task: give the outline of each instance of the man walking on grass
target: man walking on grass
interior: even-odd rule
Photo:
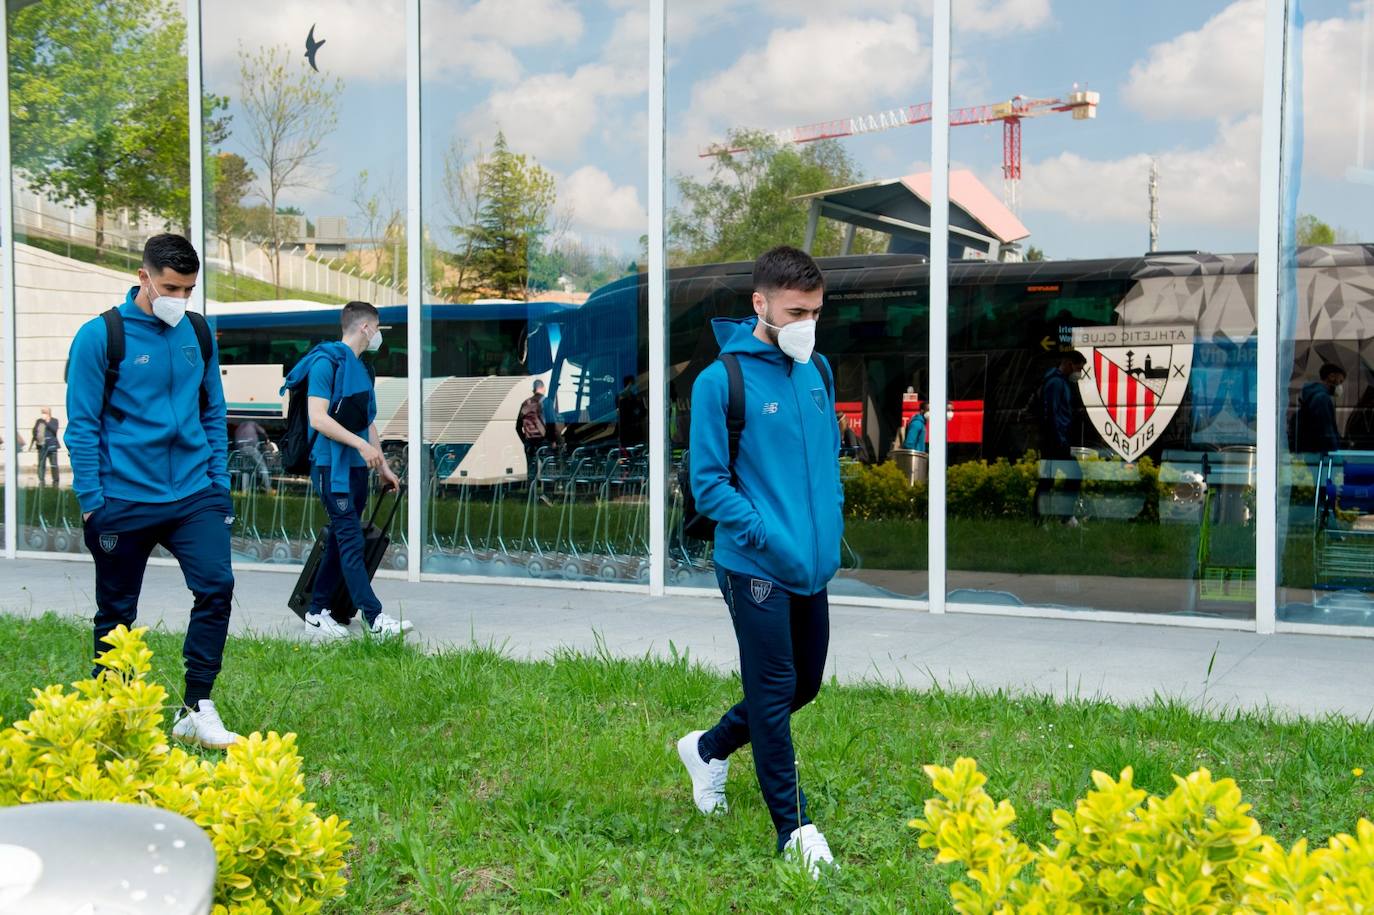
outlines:
[[[183,649],[186,671],[183,704],[171,732],[176,740],[222,750],[240,739],[225,727],[210,696],[223,660],[234,582],[230,559],[230,533],[235,514],[228,486],[225,406],[215,344],[203,316],[185,311],[201,265],[193,246],[181,235],[163,234],[148,239],[138,280],[122,304],[83,325],[73,340],[69,357],[66,441],[88,549],[95,564],[97,613],[93,624],[96,655],[107,649],[101,639],[120,624],[134,625],[145,568],[152,549],[161,544],[177,559],[194,600]]]
[[[800,788],[790,727],[791,715],[815,698],[822,680],[829,638],[827,584],[839,567],[843,493],[838,470],[839,434],[835,416],[833,374],[823,357],[813,355],[816,323],[823,305],[824,279],[813,258],[796,248],[781,246],[759,256],[754,267],[753,317],[712,321],[723,357],[698,376],[692,394],[690,480],[698,511],[717,522],[714,556],[717,578],[737,635],[744,698],[707,731],[692,731],[678,742],[678,753],[691,779],[695,803],[704,814],[723,813],[729,756],[751,743],[757,777],[776,830],[778,850],[798,857],[815,878],[833,859],[825,838],[808,819],[806,796]],[[726,419],[731,387],[725,360],[734,357],[743,381],[745,422],[732,463]]]

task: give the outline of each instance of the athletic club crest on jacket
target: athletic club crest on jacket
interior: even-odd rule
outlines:
[[[1073,329],[1073,344],[1088,360],[1078,387],[1088,415],[1103,440],[1126,461],[1134,461],[1157,441],[1178,409],[1188,388],[1193,348],[1193,328],[1186,326],[1136,326],[1132,327],[1086,327]]]

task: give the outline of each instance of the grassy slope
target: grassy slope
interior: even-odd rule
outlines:
[[[1157,793],[1172,789],[1171,774],[1204,765],[1237,778],[1264,825],[1282,840],[1321,839],[1374,813],[1374,783],[1352,777],[1352,766],[1374,770],[1374,737],[1368,727],[1340,721],[1281,723],[1259,714],[1210,720],[1171,704],[1127,711],[1104,704],[948,692],[826,685],[816,703],[797,716],[794,728],[804,788],[844,870],[818,887],[775,863],[770,828],[746,750],[735,758],[728,788],[733,810],[718,822],[697,816],[672,746],[684,731],[707,726],[738,695],[735,682],[689,664],[571,656],[536,664],[512,662],[484,649],[427,656],[399,645],[359,641],[328,649],[277,641],[233,639],[217,697],[231,727],[297,731],[308,766],[309,798],[351,820],[356,838],[348,897],[330,913],[433,913],[484,911],[741,911],[948,912],[947,872],[931,865],[904,824],[928,793],[920,764],[974,755],[990,776],[990,790],[1016,804],[1023,839],[1051,841],[1050,812],[1082,795],[1092,770],[1136,766],[1137,784]],[[0,625],[0,719],[24,715],[29,688],[84,675],[87,630],[50,618]],[[179,637],[154,635],[157,675],[176,693],[180,676]]]

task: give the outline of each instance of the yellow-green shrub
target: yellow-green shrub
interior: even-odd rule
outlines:
[[[111,646],[99,659],[111,672],[98,679],[78,681],[68,693],[60,685],[34,690],[31,715],[0,731],[0,806],[51,801],[108,801],[152,805],[189,817],[208,833],[218,858],[215,915],[263,915],[318,912],[325,900],[344,895],[343,856],[350,838],[346,822],[332,815],[322,820],[303,798],[304,782],[294,734],[253,734],[214,763],[169,746],[161,722],[167,691],[146,679],[153,658],[142,637],[146,630],[120,627],[104,639]]]
[[[1019,841],[1010,829],[1017,815],[1008,801],[994,802],[983,788],[986,779],[973,759],[959,758],[953,767],[925,766],[938,796],[925,801],[924,817],[909,824],[920,832],[919,846],[937,849],[936,863],[962,865],[968,880],[949,887],[957,911],[966,915],[1001,913],[1025,915],[1082,915],[1134,911],[1175,915],[1225,915],[1229,913],[1332,915],[1374,912],[1374,823],[1361,819],[1354,836],[1341,834],[1314,851],[1301,839],[1288,851],[1261,830],[1233,779],[1214,780],[1206,768],[1176,779],[1176,789],[1166,797],[1150,797],[1132,784],[1133,772],[1128,767],[1118,780],[1094,771],[1095,788],[1072,811],[1054,812],[1056,845],[1033,850]]]

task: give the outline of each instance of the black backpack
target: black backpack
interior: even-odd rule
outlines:
[[[308,391],[309,379],[308,373],[290,389],[285,431],[280,443],[283,472],[294,475],[304,475],[310,472],[312,452],[318,433],[310,427],[308,413]]]
[[[284,472],[293,475],[306,475],[310,473],[313,448],[319,433],[310,427],[308,411],[308,391],[309,379],[308,374],[290,388],[285,431],[280,445]],[[346,398],[338,404],[331,404],[329,412],[332,417],[350,431],[357,433],[366,428],[366,416],[359,414],[358,406]],[[369,376],[375,383],[375,367],[369,362],[364,364]]]
[[[110,399],[120,377],[120,367],[125,355],[126,345],[123,318],[117,307],[112,307],[101,314],[106,330],[106,365],[104,373],[104,385],[102,413],[122,423],[126,415],[120,408],[111,406]],[[188,311],[184,314],[194,328],[204,364],[208,369],[213,357],[213,341],[208,323],[203,315],[194,311]],[[208,403],[208,396],[203,381],[200,387],[200,405],[203,413]],[[64,383],[68,379],[70,365],[69,359],[64,371]]]
[[[728,439],[729,464],[732,486],[737,484],[734,466],[738,456],[740,439],[745,426],[745,394],[742,370],[737,354],[727,353],[719,356],[727,372],[728,390],[726,423]],[[685,536],[702,541],[713,541],[717,522],[698,511],[690,482],[690,452],[685,452],[678,473],[678,481],[683,501],[683,532]],[[817,367],[829,395],[834,396],[833,381],[828,363],[817,354]]]

